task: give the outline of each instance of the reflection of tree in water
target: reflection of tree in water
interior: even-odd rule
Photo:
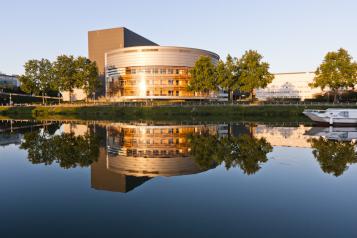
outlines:
[[[73,133],[51,136],[44,132],[31,132],[25,134],[24,141],[21,146],[22,149],[26,149],[28,152],[28,159],[34,164],[44,164],[49,165],[56,161],[62,168],[73,168],[79,166],[83,167],[91,165],[93,162],[97,161],[99,154],[99,141],[97,137],[88,133],[83,136],[77,136]]]
[[[261,168],[259,164],[267,162],[267,153],[272,152],[272,146],[264,138],[258,139],[245,134],[237,137],[230,136],[228,137],[219,138],[215,135],[206,134],[198,135],[190,135],[191,157],[202,167],[207,168],[207,169],[220,164],[224,162],[227,169],[238,167],[242,169],[247,174],[254,174]]]
[[[218,147],[217,142],[219,141],[218,136],[214,135],[210,135],[208,131],[205,132],[201,134],[195,134],[189,135],[188,141],[190,146],[190,154],[192,159],[194,159],[197,164],[201,167],[205,169],[209,169],[214,167],[218,164],[219,158],[215,157],[217,156],[217,149]]]
[[[316,159],[319,163],[322,170],[326,173],[332,174],[337,177],[343,174],[348,168],[348,164],[352,164],[357,162],[355,147],[356,143],[350,142],[333,141],[322,137],[318,138],[318,139],[314,138],[309,140],[313,149],[313,154]]]

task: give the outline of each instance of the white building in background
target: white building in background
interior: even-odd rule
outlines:
[[[61,91],[63,101],[67,102],[72,101],[85,101],[87,97],[87,93],[83,90],[85,89],[75,88],[72,93],[71,96],[71,101],[70,99],[70,95],[69,91]]]
[[[311,99],[322,93],[322,90],[319,88],[312,88],[308,85],[314,80],[315,74],[312,72],[296,72],[292,73],[280,73],[274,74],[275,78],[273,79],[272,83],[265,88],[256,90],[256,98],[263,101],[271,99],[301,99],[299,100]]]
[[[13,88],[20,87],[20,82],[17,77],[18,76],[12,75],[8,75],[0,73],[0,88]]]

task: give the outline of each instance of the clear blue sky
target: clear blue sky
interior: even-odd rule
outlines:
[[[58,1],[38,0],[5,0],[0,3],[1,10],[0,19],[0,71],[7,73],[23,73],[23,65],[28,59],[37,58],[46,58],[53,59],[60,54],[87,55],[87,31],[97,29],[124,26],[148,38],[161,45],[171,45],[201,48],[213,51],[224,57],[229,53],[234,56],[240,56],[245,50],[252,49],[258,50],[270,64],[272,72],[307,71],[314,70],[321,61],[326,52],[344,46],[357,61],[357,1],[353,0],[234,0],[183,0],[179,1],[161,0],[124,0],[62,0]]]

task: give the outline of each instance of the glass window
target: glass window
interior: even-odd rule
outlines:
[[[166,74],[166,69],[160,69],[160,74]]]
[[[178,69],[176,69],[175,72],[177,74],[179,74],[180,70]]]
[[[136,69],[131,69],[131,74],[136,74]]]
[[[173,74],[173,69],[168,69],[167,72],[167,74]]]
[[[173,85],[174,80],[173,82],[173,80],[168,80],[168,84],[171,85]]]
[[[153,71],[154,74],[158,74],[158,69],[156,67]]]
[[[176,96],[179,96],[179,91],[176,91]]]
[[[176,80],[176,85],[179,85],[179,80]]]
[[[348,117],[349,115],[348,111],[343,111],[338,114],[343,117]]]

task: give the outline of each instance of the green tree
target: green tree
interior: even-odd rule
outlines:
[[[272,151],[272,147],[270,143],[267,142],[265,138],[258,139],[249,135],[244,134],[238,137],[224,137],[220,142],[220,147],[218,152],[221,156],[222,162],[224,162],[227,169],[235,167],[239,167],[243,172],[249,175],[257,172],[262,167],[259,165],[268,161],[267,154]]]
[[[77,81],[81,84],[87,96],[87,98],[91,95],[96,92],[97,89],[101,87],[101,82],[99,79],[99,75],[97,66],[95,62],[91,62],[90,60],[85,57],[78,57],[75,61],[76,68],[76,72],[75,76]]]
[[[227,170],[231,168],[238,167],[246,174],[250,175],[256,173],[261,168],[260,164],[268,162],[267,154],[272,151],[272,146],[264,138],[258,139],[245,134],[237,137],[231,136],[220,138],[217,136],[206,133],[199,135],[190,135],[189,140],[191,150],[190,151],[191,158],[199,165],[204,168],[208,169],[224,163]]]
[[[27,150],[29,161],[34,164],[41,164],[50,165],[54,162],[58,163],[63,168],[73,168],[78,166],[85,167],[90,165],[98,159],[99,153],[99,148],[100,144],[97,136],[88,133],[83,136],[77,136],[73,133],[63,133],[65,134],[51,136],[46,131],[42,131],[38,132],[29,132],[24,135],[24,141],[19,148]]]
[[[39,60],[30,60],[24,64],[25,74],[21,75],[19,79],[21,83],[21,89],[25,92],[30,93],[36,95],[42,95],[43,104],[45,103],[45,99],[44,95],[51,90],[56,90],[57,88],[54,79],[52,64],[49,60],[45,59]]]
[[[314,81],[310,85],[310,87],[320,87],[323,91],[327,86],[333,92],[334,96],[334,102],[337,102],[337,96],[340,89],[344,89],[348,87],[353,87],[357,82],[357,65],[352,58],[345,49],[341,48],[336,52],[328,52],[325,56],[323,61],[320,66],[316,69]]]
[[[214,167],[220,164],[220,162],[217,156],[218,144],[218,137],[214,135],[210,135],[207,131],[200,134],[192,134],[188,136],[188,142],[190,146],[190,155],[193,160],[202,168],[205,169],[209,169]]]
[[[54,148],[47,134],[41,132],[35,131],[31,132],[25,133],[24,137],[24,141],[21,145],[20,148],[22,149],[26,149],[28,154],[28,160],[33,164],[40,164],[51,165],[55,159],[53,155],[53,150]]]
[[[78,65],[76,62],[75,58],[72,56],[62,55],[57,57],[57,59],[54,63],[54,72],[56,80],[58,84],[59,89],[62,91],[68,91],[69,93],[70,102],[72,102],[72,98],[73,90],[76,88],[80,88],[84,86],[84,83],[79,76],[78,69]]]
[[[228,91],[228,95],[229,100],[233,100],[233,92],[239,89],[239,79],[237,63],[237,58],[233,58],[228,54],[225,63],[221,60],[219,61],[217,66],[216,69],[217,82],[219,86],[223,89]]]
[[[188,85],[188,89],[191,91],[208,93],[210,91],[215,91],[218,89],[218,85],[216,79],[216,71],[215,66],[212,62],[209,56],[201,56],[196,62],[194,66],[190,71],[190,75],[191,75]]]
[[[348,142],[334,141],[321,137],[319,138],[313,138],[309,140],[310,144],[313,149],[313,154],[317,161],[318,161],[323,172],[327,173],[332,174],[337,177],[343,174],[348,168],[348,164],[352,164],[357,162],[357,158],[356,156],[355,149],[356,143]]]
[[[274,79],[274,75],[269,72],[269,64],[266,62],[262,62],[262,56],[258,52],[253,50],[245,51],[245,54],[238,60],[239,80],[240,90],[245,92],[249,92],[252,102],[254,99],[254,89],[261,88],[265,88]]]

